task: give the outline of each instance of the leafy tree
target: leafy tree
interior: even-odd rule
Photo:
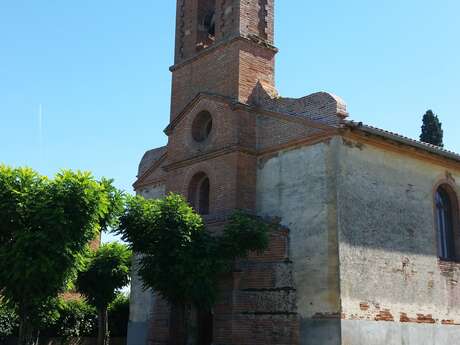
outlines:
[[[443,147],[443,135],[442,124],[439,120],[438,116],[434,114],[432,110],[428,110],[423,117],[422,132],[419,139],[423,142],[431,144],[436,146]]]
[[[125,197],[123,193],[115,187],[113,185],[113,179],[102,178],[100,182],[101,185],[108,198],[107,211],[100,217],[99,222],[99,226],[101,231],[107,231],[111,228],[117,227],[120,217],[124,210],[124,205]]]
[[[117,231],[131,246],[134,252],[141,254],[139,258],[139,273],[145,288],[151,288],[162,295],[177,310],[186,310],[185,306],[193,305],[199,309],[209,309],[216,302],[218,281],[224,273],[231,271],[235,259],[244,257],[251,251],[267,249],[268,243],[268,224],[240,212],[233,215],[220,236],[212,236],[206,228],[202,219],[187,203],[182,196],[171,194],[163,199],[147,200],[139,196],[128,199],[126,208]],[[182,328],[187,330],[187,315],[184,315]],[[183,335],[180,342],[185,343],[187,335]]]
[[[109,205],[109,198],[104,185],[96,181],[89,173],[79,172],[63,171],[51,179],[40,175],[28,168],[12,168],[0,165],[0,283],[3,297],[8,304],[17,308],[20,321],[19,345],[33,345],[37,340],[40,321],[50,311],[49,305],[55,303],[56,296],[61,292],[83,262],[88,243],[98,234],[100,220],[106,217]]]
[[[77,280],[77,288],[86,298],[88,302],[96,308],[98,312],[98,345],[107,345],[109,337],[108,326],[108,307],[115,299],[119,290],[128,284],[130,275],[131,257],[131,251],[126,245],[119,243],[110,243],[102,246],[95,252],[89,264],[86,269],[79,273]]]

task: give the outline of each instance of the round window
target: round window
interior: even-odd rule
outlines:
[[[198,142],[202,142],[206,140],[209,136],[212,130],[212,119],[211,114],[207,111],[201,111],[195,118],[192,124],[192,136],[194,140]]]

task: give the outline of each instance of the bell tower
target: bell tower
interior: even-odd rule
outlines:
[[[171,114],[172,121],[198,93],[210,93],[231,98],[240,103],[250,103],[251,95],[259,83],[269,95],[275,95],[274,74],[274,59],[277,49],[273,46],[274,40],[274,0],[177,0],[175,63],[171,68],[173,75]]]

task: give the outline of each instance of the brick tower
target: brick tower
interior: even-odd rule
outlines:
[[[274,0],[251,0],[247,1],[221,0],[177,0],[177,7],[175,64],[171,69],[173,73],[172,102],[171,120],[173,121],[189,102],[200,92],[207,92],[233,98],[236,102],[247,103],[256,84],[259,83],[270,92],[274,92],[274,57],[277,50],[273,47],[274,31]]]
[[[247,105],[255,102],[258,88],[264,90],[264,94],[274,93],[274,57],[277,51],[273,46],[273,0],[232,1],[228,0],[177,0],[176,42],[175,65],[171,67],[172,79],[171,122],[167,129],[169,140],[166,190],[186,194],[194,204],[204,181],[209,191],[209,205],[203,213],[214,217],[223,215],[236,209],[255,210],[255,138],[256,118],[246,110]]]
[[[252,212],[256,212],[256,168],[257,164],[256,145],[257,118],[250,109],[258,104],[261,95],[269,98],[276,93],[274,83],[274,59],[277,51],[273,44],[274,0],[177,0],[175,64],[171,67],[172,79],[171,121],[166,131],[168,135],[167,160],[165,164],[165,190],[185,195],[206,220],[211,231],[222,226],[228,216],[238,208]],[[245,263],[238,263],[234,273],[222,280],[220,300],[211,313],[198,313],[199,343],[203,345],[218,344],[267,344],[266,334],[281,328],[278,343],[291,342],[296,335],[295,316],[272,316],[278,310],[271,308],[267,313],[256,310],[253,303],[262,297],[259,291],[275,288],[271,279],[275,267],[286,265],[287,255],[287,232],[281,230],[273,234],[269,252],[262,256],[255,256]],[[174,337],[181,332],[174,324],[174,311],[157,305],[157,312],[154,317],[150,337],[152,344],[164,344],[160,341],[174,341]],[[168,327],[162,337],[160,329],[166,322]],[[259,339],[251,332],[256,328],[259,333]]]

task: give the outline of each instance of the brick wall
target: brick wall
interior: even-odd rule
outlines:
[[[242,35],[247,36],[255,35],[265,40],[272,45],[274,41],[274,0],[254,0],[252,1],[240,1],[239,15],[240,21],[240,31]]]
[[[257,149],[262,150],[291,142],[297,139],[307,138],[313,135],[319,134],[323,131],[318,128],[314,128],[304,124],[272,117],[271,116],[257,115]]]
[[[256,158],[246,154],[238,152],[232,152],[191,164],[183,167],[179,167],[169,171],[166,178],[166,186],[168,191],[182,194],[187,196],[189,184],[194,175],[202,172],[206,174],[210,181],[210,212],[212,215],[227,214],[236,208],[253,210],[255,206],[255,183],[254,185]]]
[[[238,50],[236,46],[221,46],[211,51],[201,53],[200,58],[178,67],[173,70],[171,112],[171,120],[173,120],[196,95],[201,92],[207,92],[226,96],[236,98],[238,90],[237,86],[238,80]]]
[[[288,232],[284,229],[278,229],[271,233],[269,250],[262,254],[253,253],[247,260],[237,262],[234,272],[221,279],[219,299],[213,310],[213,334],[214,344],[247,344],[274,345],[297,344],[299,335],[299,322],[296,310],[296,298],[293,283],[291,263],[288,257]],[[157,298],[154,308],[149,341],[149,345],[167,345],[173,334],[177,334],[180,330],[175,330],[172,324],[171,308],[165,301]]]
[[[179,65],[172,67],[173,74],[171,112],[171,122],[183,109],[190,102],[201,92],[206,92],[228,97],[243,103],[249,102],[256,86],[260,84],[266,89],[268,94],[272,95],[276,94],[274,83],[274,58],[277,51],[266,47],[252,40],[240,38],[216,45],[211,49],[202,52],[193,59]]]

